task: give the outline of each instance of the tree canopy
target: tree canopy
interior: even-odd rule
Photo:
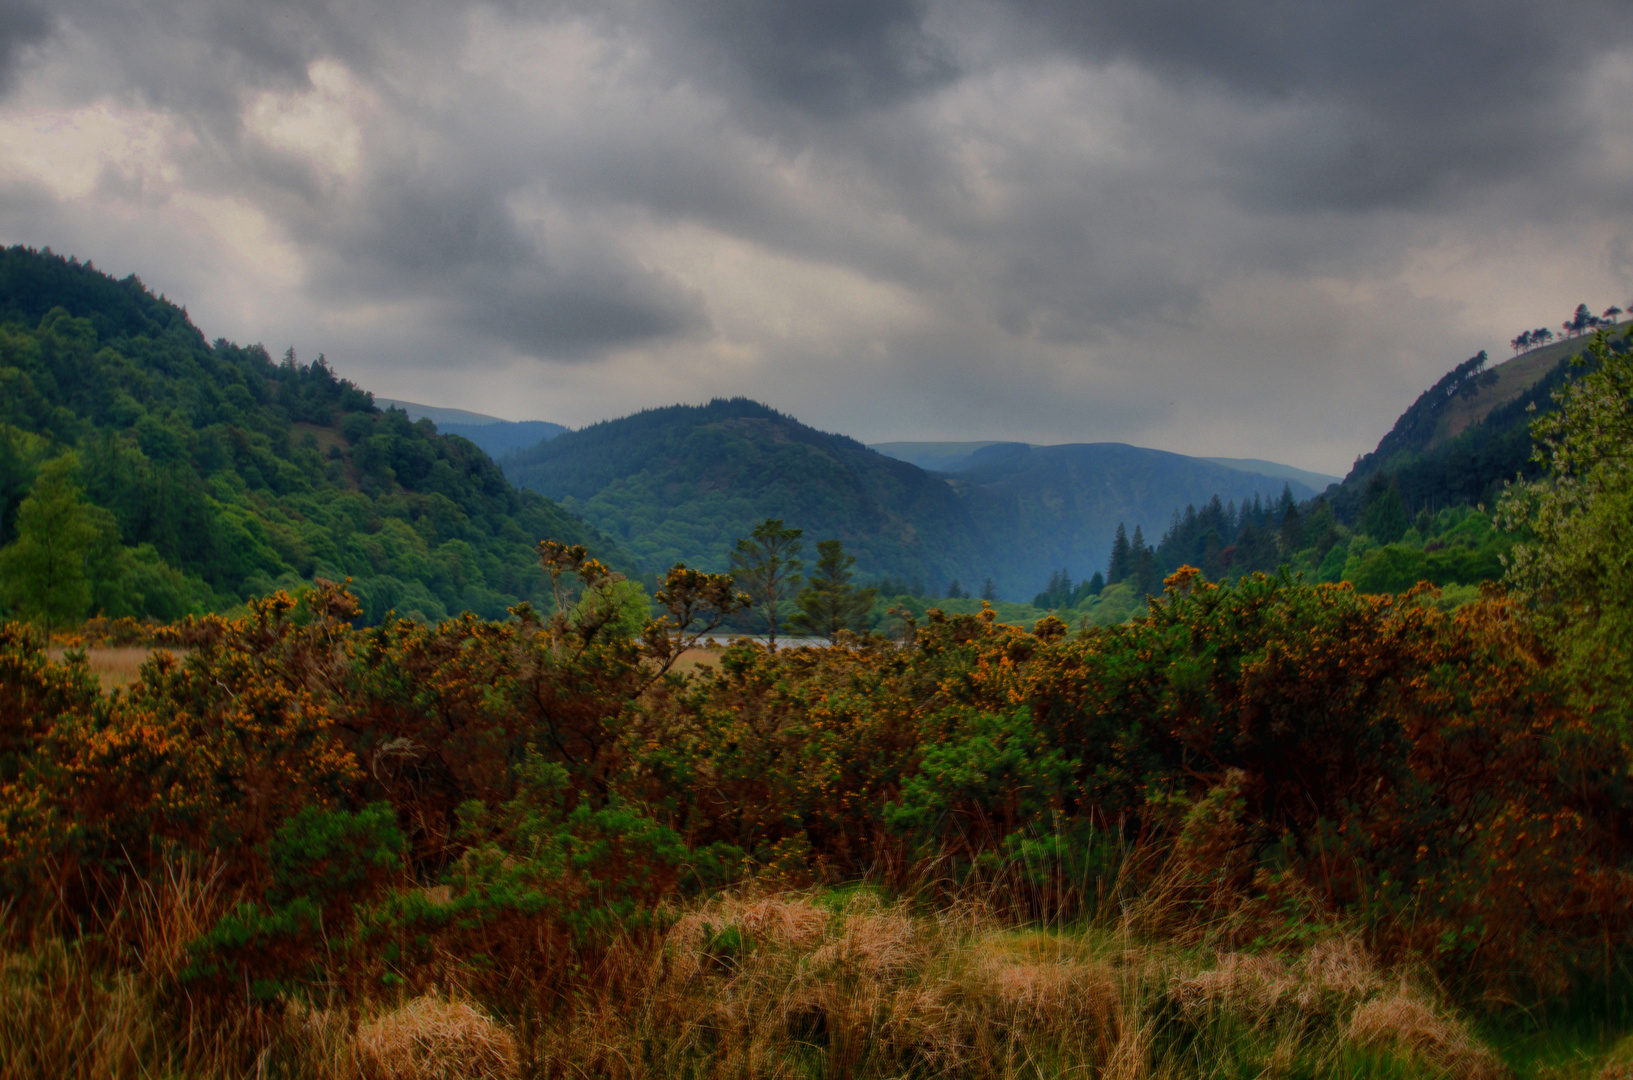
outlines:
[[[737,583],[749,598],[752,609],[764,621],[773,650],[784,614],[793,602],[802,576],[803,562],[799,556],[802,546],[803,529],[785,527],[781,519],[768,519],[755,526],[750,537],[738,539],[731,555],[731,568]]]
[[[1525,536],[1508,557],[1508,583],[1550,624],[1564,649],[1604,703],[1626,715],[1626,691],[1633,689],[1633,483],[1633,357],[1625,350],[1611,350],[1607,333],[1600,332],[1577,363],[1583,374],[1556,392],[1557,410],[1538,416],[1531,426],[1546,473],[1536,480],[1511,487],[1500,506],[1503,520]]]
[[[27,542],[8,564],[40,567],[40,539],[24,537],[23,508],[40,478],[81,491],[85,519],[113,541],[81,561],[90,598],[65,585],[59,610],[164,618],[234,607],[250,597],[320,578],[351,579],[366,619],[378,621],[389,609],[435,619],[466,608],[493,618],[545,589],[532,546],[544,535],[585,543],[610,556],[613,547],[544,497],[512,488],[488,456],[464,439],[439,436],[433,424],[375,407],[371,394],[335,374],[323,357],[303,364],[291,348],[277,362],[261,347],[206,340],[181,309],[148,293],[134,277],[117,282],[84,264],[15,246],[0,252],[0,545]],[[34,610],[27,587],[7,585],[6,602],[18,613]],[[50,506],[76,505],[57,489]]]
[[[877,593],[877,589],[857,587],[852,582],[855,557],[844,552],[842,542],[836,538],[818,542],[818,557],[814,572],[797,598],[798,609],[791,619],[791,627],[835,641],[842,631],[865,630]]]

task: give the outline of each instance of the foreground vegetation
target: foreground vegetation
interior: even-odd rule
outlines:
[[[352,1009],[338,1003],[296,1004],[213,1031],[199,1022],[175,1032],[154,995],[177,956],[164,937],[152,943],[150,968],[88,986],[75,956],[28,956],[30,987],[16,979],[4,990],[0,1040],[16,1075],[138,1075],[163,1068],[228,1076],[246,1068],[240,1040],[260,1046],[253,1063],[263,1074],[331,1078],[370,1076],[886,1076],[1030,1077],[1081,1074],[1101,1077],[1310,1075],[1499,1077],[1509,1072],[1499,1053],[1425,982],[1382,969],[1354,940],[1334,934],[1293,955],[1154,945],[1124,929],[1021,928],[976,900],[927,912],[857,891],[730,896],[688,906],[660,938],[621,940],[605,950],[589,983],[549,1015],[505,1022],[459,993],[377,1000]],[[1579,1034],[1539,1062],[1552,1075],[1593,1075],[1587,1061],[1615,1066],[1619,1048]],[[167,899],[195,918],[208,913],[208,897],[178,890]],[[153,923],[147,931],[161,936],[175,928]]]
[[[354,628],[357,606],[336,586],[256,602],[248,619],[197,619],[169,631],[187,656],[156,655],[128,691],[101,694],[81,663],[53,664],[21,626],[0,638],[0,871],[6,892],[5,1057],[17,1075],[418,1075],[391,1055],[463,1054],[494,1075],[1172,1075],[1496,1075],[1536,1054],[1567,1074],[1591,1075],[1625,1023],[1619,982],[1629,941],[1628,762],[1623,746],[1510,603],[1494,597],[1447,615],[1424,603],[1263,576],[1221,588],[1181,573],[1142,620],[1073,634],[1052,619],[1025,633],[981,616],[930,615],[903,643],[844,637],[836,648],[771,651],[743,642],[686,679],[666,669],[740,601],[725,578],[676,569],[659,596],[673,615],[632,635],[615,602],[616,577],[575,549],[545,544],[545,565],[563,594],[558,615]],[[1511,1038],[1540,1024],[1559,1037],[1539,1043]]]

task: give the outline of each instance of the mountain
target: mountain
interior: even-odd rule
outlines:
[[[461,436],[475,444],[491,457],[497,459],[516,450],[530,447],[568,431],[566,426],[544,421],[510,421],[464,410],[426,405],[400,400],[376,398],[376,404],[383,408],[403,410],[412,421],[424,418],[432,421],[440,434]]]
[[[426,405],[399,399],[393,399],[375,396],[375,404],[383,409],[395,409],[405,412],[411,420],[429,419],[441,429],[443,425],[450,424],[471,427],[479,427],[510,423],[500,418],[457,408]]]
[[[1315,488],[1290,479],[1243,471],[1175,454],[1115,444],[1032,447],[1022,443],[882,444],[892,451],[943,467],[935,473],[842,436],[821,433],[759,403],[737,399],[654,410],[588,427],[502,459],[512,481],[552,497],[611,537],[651,572],[675,562],[723,570],[734,541],[767,516],[806,530],[808,544],[835,536],[845,542],[862,577],[914,582],[939,595],[953,579],[976,591],[989,576],[1003,597],[1031,597],[1062,566],[1086,574],[1105,567],[1116,524],[1141,525],[1155,537],[1187,503],[1203,504],[1216,494],[1226,500],[1275,499],[1287,485],[1298,498],[1315,494]]]
[[[1026,445],[1021,443],[977,442],[915,442],[909,441],[869,444],[869,448],[890,457],[905,461],[931,472],[951,472],[959,470],[968,464],[973,454],[988,447],[999,445]]]
[[[912,463],[928,471],[954,473],[973,465],[976,454],[995,446],[1019,447],[1039,445],[1012,442],[974,441],[965,442],[897,441],[893,442],[869,444],[869,448],[892,457]],[[1340,477],[1326,475],[1266,460],[1211,457],[1198,459],[1239,472],[1255,474],[1293,482],[1295,488],[1307,488],[1319,491],[1340,481]]]
[[[1293,481],[1297,485],[1321,491],[1333,484],[1341,482],[1341,478],[1260,459],[1244,459],[1217,457],[1209,457],[1202,460],[1241,472],[1253,473]]]
[[[998,582],[1004,590],[1019,593],[1030,587],[1035,591],[1056,569],[1065,569],[1085,578],[1107,567],[1116,526],[1123,523],[1131,533],[1137,525],[1153,543],[1186,505],[1203,506],[1216,496],[1224,502],[1274,501],[1286,486],[1296,499],[1313,496],[1315,488],[1287,477],[1247,472],[1187,456],[1114,443],[1052,445],[996,444],[974,452],[966,466],[949,477],[990,546],[1007,554]]]
[[[993,560],[959,497],[947,483],[908,463],[886,457],[845,436],[820,432],[761,404],[740,398],[649,410],[568,433],[502,459],[505,472],[515,483],[554,498],[607,534],[651,572],[679,561],[705,569],[724,570],[734,542],[768,516],[805,530],[808,550],[820,539],[841,538],[863,577],[916,578],[938,592],[952,579],[976,582]]]
[[[1458,365],[1417,398],[1371,452],[1361,457],[1330,498],[1340,520],[1353,523],[1360,513],[1368,491],[1381,485],[1397,490],[1409,512],[1455,505],[1494,504],[1503,485],[1517,476],[1533,477],[1539,467],[1531,458],[1533,447],[1529,427],[1535,411],[1550,409],[1554,391],[1572,374],[1571,358],[1584,352],[1588,338],[1576,337],[1551,343],[1491,367],[1484,351]],[[1628,348],[1628,326],[1611,332],[1611,348],[1621,350]]]
[[[1271,504],[1227,506],[1215,500],[1186,511],[1159,537],[1148,553],[1135,552],[1121,564],[1131,578],[1138,563],[1140,591],[1148,591],[1181,564],[1197,565],[1211,580],[1285,566],[1319,581],[1345,580],[1366,592],[1400,592],[1425,579],[1446,590],[1439,601],[1452,606],[1476,596],[1478,583],[1499,578],[1514,538],[1498,528],[1490,512],[1507,481],[1537,473],[1529,427],[1537,411],[1551,408],[1554,391],[1574,373],[1567,360],[1583,351],[1587,341],[1577,336],[1533,350],[1493,367],[1484,351],[1455,366],[1408,407],[1372,452],[1361,456],[1345,479],[1299,506],[1290,496]],[[1054,605],[1078,604],[1080,590],[1063,576],[1047,592]],[[1625,327],[1611,329],[1610,347],[1627,349],[1631,331]],[[1215,459],[1230,465],[1267,467],[1269,463]]]
[[[367,392],[333,373],[322,358],[304,365],[290,352],[278,363],[261,347],[206,340],[181,308],[149,292],[135,276],[117,281],[76,260],[19,247],[0,250],[0,544],[17,544],[22,505],[41,476],[73,496],[74,536],[89,537],[83,560],[90,576],[87,607],[111,615],[174,616],[234,605],[251,596],[318,577],[350,578],[371,619],[391,609],[436,618],[466,608],[498,618],[521,599],[542,599],[547,589],[533,546],[544,537],[592,545],[607,559],[622,559],[613,547],[551,501],[509,485],[489,456],[467,439],[440,435],[432,421],[380,409]],[[16,610],[29,604],[16,577],[0,582]]]

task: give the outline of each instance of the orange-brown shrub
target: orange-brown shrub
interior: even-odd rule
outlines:
[[[77,919],[113,904],[164,855],[223,860],[225,880],[265,919],[295,927],[268,860],[270,839],[308,806],[344,813],[386,800],[406,842],[404,862],[343,902],[320,899],[322,947],[306,942],[303,964],[334,963],[323,992],[362,995],[385,985],[422,988],[480,954],[467,976],[490,989],[528,978],[554,992],[597,968],[610,940],[660,931],[668,898],[748,874],[774,882],[873,879],[935,892],[984,882],[994,903],[1034,914],[1088,914],[1108,896],[1147,898],[1152,927],[1227,926],[1238,944],[1298,931],[1301,920],[1346,923],[1388,961],[1415,955],[1470,983],[1552,992],[1629,944],[1628,769],[1623,745],[1590,716],[1573,711],[1545,642],[1498,596],[1448,616],[1408,596],[1394,600],[1262,575],[1222,588],[1181,572],[1145,617],[1112,629],[1028,634],[983,616],[929,615],[904,647],[876,638],[772,653],[745,641],[687,677],[665,674],[700,626],[735,603],[727,580],[676,569],[661,596],[673,614],[633,639],[609,621],[516,611],[514,619],[354,627],[357,608],[337,585],[258,602],[245,620],[197,619],[175,632],[193,652],[150,660],[129,693],[100,698],[81,672],[49,663],[17,630],[0,635],[0,872],[19,913]],[[545,545],[546,568],[596,587],[611,577],[580,550]]]

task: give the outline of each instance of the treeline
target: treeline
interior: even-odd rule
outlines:
[[[1161,578],[1183,565],[1197,566],[1209,581],[1223,581],[1284,566],[1317,582],[1347,581],[1366,591],[1400,592],[1423,580],[1448,589],[1449,603],[1468,601],[1478,583],[1502,577],[1504,556],[1516,540],[1496,527],[1491,512],[1513,481],[1534,482],[1544,471],[1529,425],[1539,409],[1546,410],[1571,379],[1597,367],[1593,360],[1576,369],[1565,360],[1453,435],[1446,430],[1453,414],[1492,388],[1498,377],[1484,351],[1454,367],[1410,406],[1372,452],[1362,456],[1344,482],[1301,504],[1286,491],[1275,504],[1224,504],[1216,497],[1200,509],[1190,506],[1178,513],[1156,546],[1146,547],[1138,527],[1131,541],[1120,524],[1111,563],[1101,578],[1106,586],[1127,582],[1131,595],[1155,594]],[[1086,617],[1108,617],[1095,603],[1104,588],[1092,579],[1074,586],[1063,569],[1034,603]],[[1603,319],[1589,315],[1580,329],[1613,325],[1621,310],[1612,308]],[[1610,354],[1626,353],[1628,336],[1604,339]]]
[[[6,572],[0,600],[12,613],[61,622],[94,614],[169,619],[237,606],[249,598],[317,578],[352,579],[366,619],[376,622],[392,610],[434,620],[465,608],[495,618],[520,600],[540,597],[544,582],[531,555],[532,537],[545,533],[607,546],[546,499],[511,487],[486,455],[463,439],[438,437],[433,424],[375,408],[370,394],[334,374],[323,357],[302,364],[291,349],[276,363],[262,347],[206,342],[181,309],[151,295],[134,276],[118,282],[72,260],[15,246],[0,253],[0,544]]]
[[[1563,335],[1568,338],[1615,326],[1625,312],[1618,306],[1612,305],[1600,315],[1594,315],[1585,303],[1579,304],[1572,317],[1564,322],[1561,327]],[[1551,329],[1542,327],[1519,333],[1510,343],[1516,354],[1546,345],[1555,339]]]

